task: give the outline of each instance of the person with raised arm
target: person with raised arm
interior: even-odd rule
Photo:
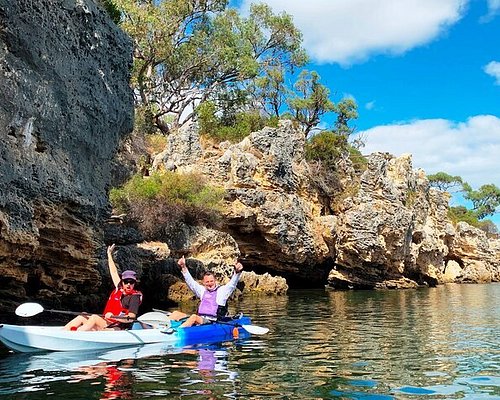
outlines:
[[[177,321],[187,318],[179,327],[188,327],[196,325],[209,323],[226,316],[228,311],[227,306],[227,300],[235,290],[243,269],[243,265],[238,261],[234,267],[234,272],[229,282],[224,285],[218,285],[213,272],[209,271],[205,272],[201,284],[194,280],[186,266],[184,255],[178,262],[187,285],[200,301],[197,314],[188,315],[180,311],[175,311],[170,314],[169,318]]]
[[[113,329],[124,329],[130,326],[130,325],[137,316],[140,305],[142,301],[142,293],[135,288],[137,283],[136,272],[131,270],[124,271],[120,276],[112,255],[115,246],[113,243],[107,250],[108,266],[115,288],[110,295],[103,312],[103,317],[99,315],[95,314],[89,316],[79,315],[69,322],[64,327],[65,330],[74,330],[83,331]]]

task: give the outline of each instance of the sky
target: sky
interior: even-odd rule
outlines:
[[[303,45],[311,59],[306,69],[318,71],[322,83],[329,88],[334,102],[350,96],[358,103],[359,118],[354,123],[357,133],[366,143],[361,153],[368,154],[377,151],[388,152],[396,156],[411,152],[414,168],[422,168],[428,175],[442,171],[454,176],[459,175],[475,189],[484,184],[492,183],[500,187],[500,26],[500,0],[265,0],[275,13],[288,12],[303,35]],[[245,12],[253,1],[241,0],[231,2]],[[500,226],[500,214],[490,218]],[[455,205],[461,202],[456,197],[451,204]]]

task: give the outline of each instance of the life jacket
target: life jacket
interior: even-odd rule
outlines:
[[[215,288],[217,289],[211,290],[205,290],[202,297],[200,304],[198,308],[198,314],[206,316],[217,316],[218,305],[216,301],[217,291],[219,287]]]
[[[112,291],[106,304],[103,314],[110,312],[114,315],[125,315],[129,313],[129,310],[123,307],[121,300],[123,296],[128,295],[140,295],[140,300],[142,303],[142,292],[135,290],[130,291],[132,292],[127,293],[121,288],[117,288]]]

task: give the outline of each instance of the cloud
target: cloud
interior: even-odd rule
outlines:
[[[500,62],[492,61],[484,67],[484,71],[489,75],[493,76],[496,80],[496,84],[500,86]]]
[[[374,109],[375,107],[375,101],[370,101],[365,104],[365,109],[370,110]]]
[[[500,14],[500,0],[489,0],[487,1],[488,9],[487,15],[481,18],[481,22],[490,22],[493,18],[499,14]]]
[[[317,0],[301,1],[279,0],[265,0],[276,13],[285,11],[293,16],[296,25],[304,34],[304,46],[314,61],[321,63],[330,63],[334,62],[345,65],[362,61],[374,54],[401,54],[413,48],[432,41],[460,19],[469,0],[377,0]],[[247,9],[253,0],[243,0],[241,9]],[[491,4],[500,0],[490,0]]]
[[[466,122],[457,123],[442,119],[420,120],[404,123],[375,127],[359,133],[365,138],[366,146],[361,150],[365,155],[377,151],[388,152],[396,156],[406,153],[411,153],[414,168],[422,168],[428,175],[442,171],[452,175],[459,175],[475,188],[490,183],[500,186],[500,168],[498,168],[498,154],[500,154],[500,118],[490,115],[480,115],[469,118]]]

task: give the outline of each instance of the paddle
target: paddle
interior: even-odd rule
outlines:
[[[159,312],[148,312],[136,318],[140,322],[142,322],[156,327],[161,326],[166,326],[170,327],[170,320],[166,314]]]
[[[252,334],[259,335],[261,335],[265,334],[269,332],[269,328],[262,327],[254,325],[225,322],[218,320],[213,322],[216,323],[228,325],[235,327],[240,327]]]
[[[35,303],[27,302],[29,303],[24,303],[18,306],[15,311],[15,314],[22,317],[30,317],[41,313],[42,312],[48,312],[65,314],[72,315],[91,315],[90,313],[84,312],[79,312],[69,311],[50,309],[45,309],[41,304]],[[127,317],[121,316],[111,316],[114,318],[130,319],[131,322],[133,319]],[[102,314],[96,314],[102,316]]]
[[[254,325],[225,322],[218,320],[212,322],[217,323],[228,325],[235,327],[240,327],[252,334],[258,335],[262,335],[268,333],[269,329],[267,328]],[[166,315],[170,315],[170,312],[165,311],[158,309],[153,309],[154,310],[156,314],[157,313]],[[148,314],[147,312],[145,315]]]

